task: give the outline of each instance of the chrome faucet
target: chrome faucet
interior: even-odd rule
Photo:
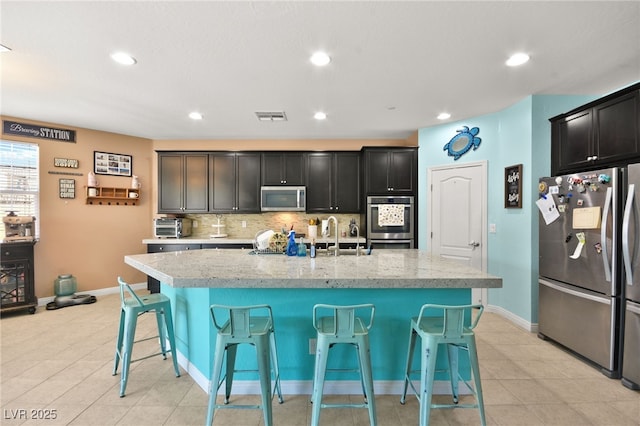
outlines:
[[[327,220],[327,227],[326,231],[328,231],[329,225],[332,219],[334,221],[335,239],[334,256],[338,256],[339,254],[339,243],[338,236],[339,238],[338,229],[338,221],[336,217],[334,216],[330,216]]]

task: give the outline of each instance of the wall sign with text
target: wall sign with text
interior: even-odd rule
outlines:
[[[59,198],[64,199],[75,199],[75,179],[59,179]]]
[[[18,122],[3,120],[3,134],[52,140],[56,141],[76,143],[76,134],[75,130],[61,129]]]
[[[77,159],[59,158],[54,158],[54,166],[56,167],[71,168],[78,168],[79,166],[79,162]]]
[[[522,208],[522,164],[515,165],[505,168],[505,208]]]

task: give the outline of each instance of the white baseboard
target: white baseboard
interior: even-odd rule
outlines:
[[[119,293],[119,288],[117,285],[116,287],[112,287],[93,290],[86,292],[79,292],[76,294],[90,294],[96,296],[101,296]],[[49,297],[38,298],[38,306],[46,306],[47,303],[52,302],[55,298],[55,296],[49,296]],[[147,282],[143,282],[130,285],[133,290],[147,290]]]
[[[324,393],[331,395],[356,395],[362,393],[362,386],[360,381],[326,381],[324,387]],[[193,365],[178,351],[178,363],[191,377],[201,388],[205,393],[209,393],[210,380],[204,375]],[[311,395],[312,391],[312,380],[286,380],[281,382],[281,390],[284,395]],[[403,388],[403,381],[399,380],[392,380],[384,381],[374,381],[374,393],[381,395],[401,395]],[[260,384],[258,380],[233,381],[233,393],[237,395],[257,395],[261,393]],[[451,386],[449,381],[434,381],[433,394],[451,394]],[[459,383],[459,394],[469,394],[469,391],[462,381]],[[414,387],[419,388],[419,382],[414,382]],[[224,394],[224,389],[220,389],[217,394]],[[407,394],[410,395],[412,391],[409,387]]]
[[[529,322],[518,316],[508,311],[501,307],[492,305],[487,305],[484,310],[487,312],[495,313],[508,320],[517,326],[527,331],[534,333],[538,333],[538,324]]]

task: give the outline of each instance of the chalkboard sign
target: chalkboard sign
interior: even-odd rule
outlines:
[[[515,165],[505,168],[505,208],[522,208],[522,164]]]

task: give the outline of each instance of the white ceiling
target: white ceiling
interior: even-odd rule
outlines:
[[[156,139],[259,139],[406,138],[418,129],[442,123],[434,117],[447,110],[456,121],[498,111],[534,94],[573,94],[602,95],[640,80],[640,2],[589,1],[547,2],[501,1],[373,1],[229,2],[207,1],[43,1],[1,1],[0,6],[0,42],[13,51],[0,54],[1,78],[0,114]],[[532,61],[520,68],[507,68],[503,62],[516,50],[529,52]],[[126,68],[111,61],[111,52],[124,49],[138,59],[136,66]],[[286,111],[287,122],[258,122],[255,111]],[[328,67],[316,68],[309,63],[310,55],[321,48],[333,58]],[[186,115],[195,109],[204,114],[204,121],[191,121]],[[320,123],[311,117],[316,110],[326,111],[328,118]]]

